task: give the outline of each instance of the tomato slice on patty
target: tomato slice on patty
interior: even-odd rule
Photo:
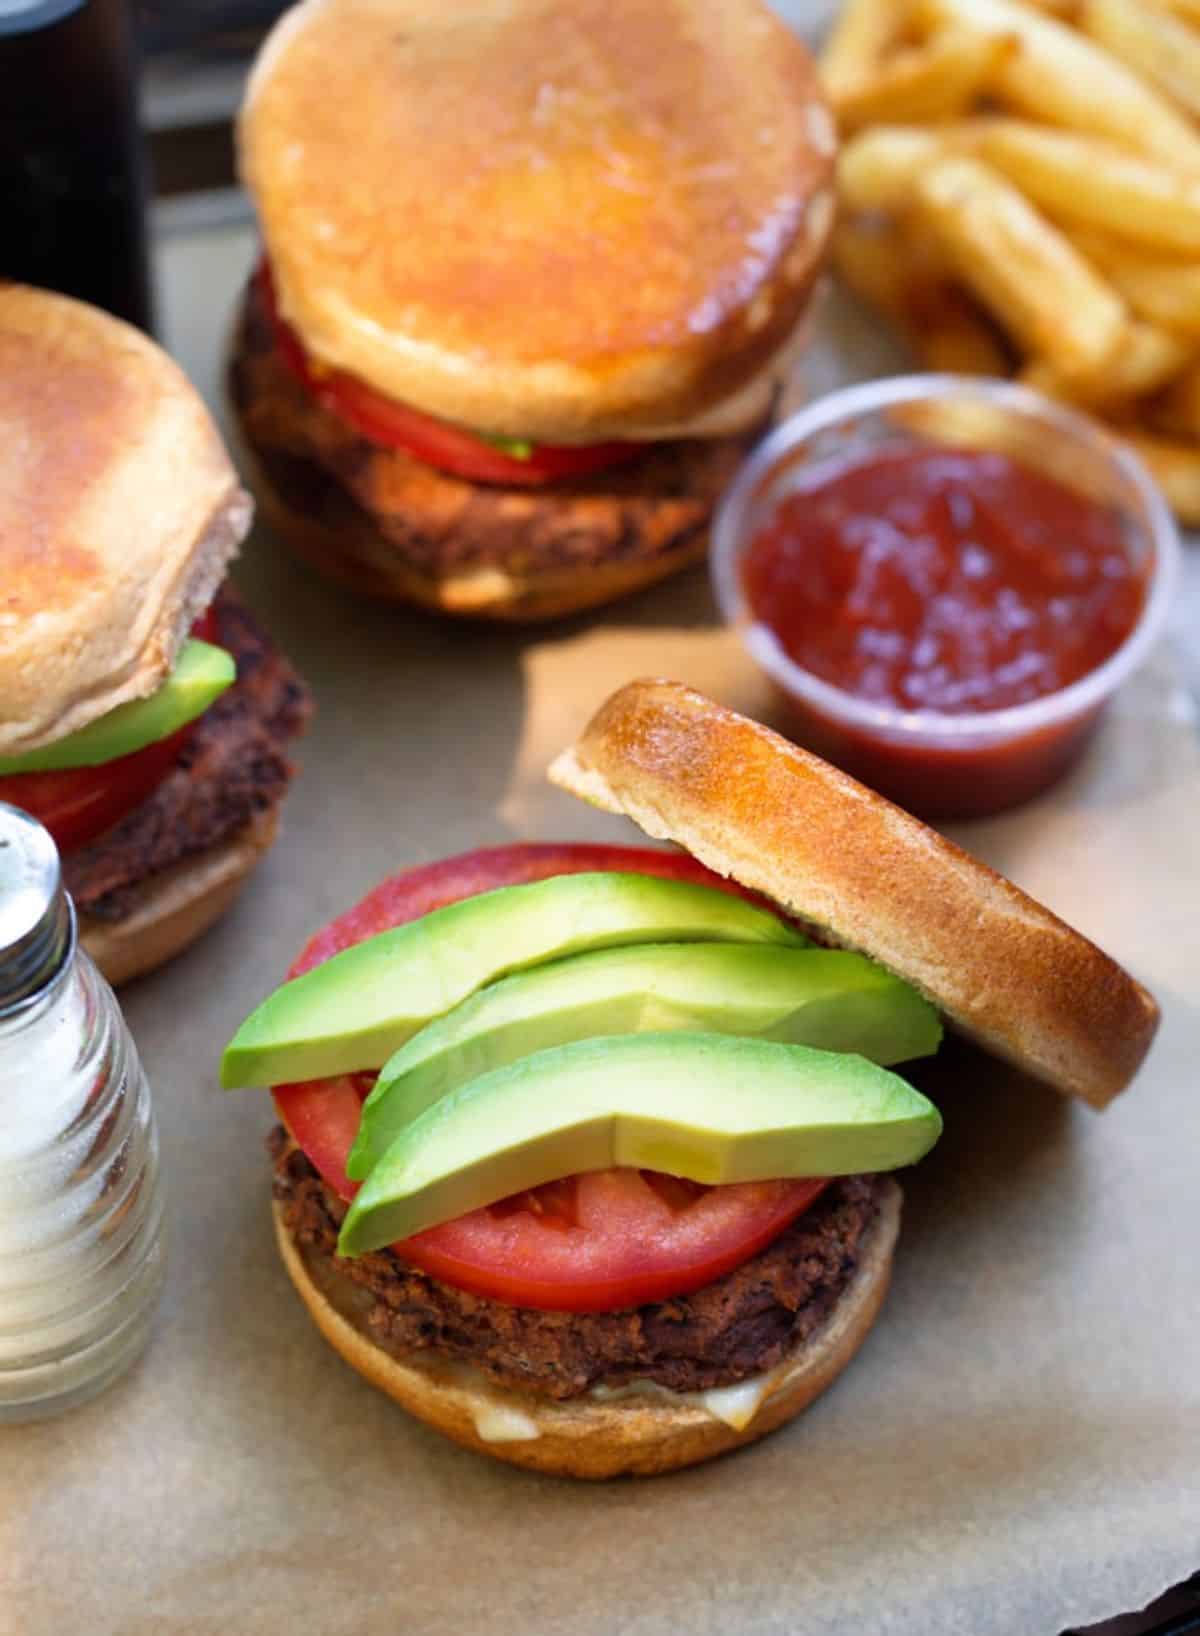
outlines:
[[[197,724],[194,720],[172,735],[114,760],[95,766],[48,772],[19,773],[0,776],[0,800],[21,808],[43,823],[61,852],[66,853],[86,845],[140,805],[169,774]],[[192,633],[197,639],[218,643],[216,614],[211,608],[193,624]]]
[[[405,1260],[453,1286],[508,1304],[563,1311],[615,1311],[687,1293],[719,1278],[762,1249],[806,1209],[826,1186],[826,1179],[783,1180],[709,1187],[652,1172],[609,1170],[561,1179],[440,1225],[393,1247]],[[288,974],[297,976],[357,942],[463,898],[493,889],[581,871],[626,870],[708,885],[754,897],[710,872],[686,854],[617,846],[515,844],[466,854],[393,876],[310,940]],[[344,1168],[358,1128],[360,1106],[376,1076],[365,1073],[274,1087],[274,1101],[293,1138],[329,1185],[346,1200],[357,1190]]]
[[[298,335],[279,313],[268,263],[264,260],[254,275],[284,363],[322,407],[335,414],[370,441],[384,447],[398,449],[439,470],[478,482],[531,487],[589,474],[628,461],[644,451],[644,444],[613,441],[583,446],[528,444],[519,456],[465,429],[382,395],[348,372],[314,368]]]
[[[39,820],[50,833],[61,852],[66,853],[86,845],[143,802],[167,776],[190,737],[195,723],[190,723],[179,732],[130,754],[98,766],[58,771],[11,774],[0,778],[0,799],[21,808]]]

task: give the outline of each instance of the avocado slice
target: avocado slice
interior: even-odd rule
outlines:
[[[178,731],[207,710],[236,679],[236,663],[227,651],[194,638],[183,645],[175,666],[160,688],[152,696],[127,702],[75,732],[55,742],[14,756],[0,757],[0,776],[91,767],[129,755]]]
[[[860,1055],[882,1065],[935,1053],[943,1033],[936,1011],[908,985],[861,955],[843,951],[718,943],[627,946],[582,954],[517,974],[481,990],[419,1032],[389,1059],[365,1104],[358,1136],[346,1169],[351,1178],[363,1180],[399,1132],[430,1105],[466,1081],[542,1049],[591,1037],[684,1030],[758,1037]]]
[[[725,891],[687,882],[623,872],[587,872],[477,894],[357,944],[273,992],[241,1026],[225,1052],[221,1067],[222,1085],[267,1085],[379,1067],[414,1033],[483,986],[514,971],[592,949],[645,942],[728,941],[804,947],[805,938],[777,916]]]
[[[618,1166],[647,1167],[707,1184],[888,1170],[915,1162],[931,1148],[941,1131],[941,1116],[928,1100],[898,1076],[859,1057],[758,1039],[683,1031],[592,1039],[545,1050],[470,1081],[434,1104],[400,1132],[351,1203],[339,1236],[339,1254],[352,1256],[393,1243],[510,1195],[572,1173]]]

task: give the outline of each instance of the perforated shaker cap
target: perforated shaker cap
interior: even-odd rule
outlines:
[[[59,972],[70,957],[74,940],[74,916],[63,886],[59,856],[52,838],[41,824],[17,807],[0,802],[0,1017],[34,998]]]

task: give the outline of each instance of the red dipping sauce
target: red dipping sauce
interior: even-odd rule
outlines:
[[[816,470],[781,500],[748,545],[740,569],[752,618],[773,631],[786,654],[806,672],[865,703],[896,711],[967,717],[1023,706],[1060,691],[1097,669],[1121,647],[1138,623],[1146,596],[1145,572],[1129,555],[1121,515],[1002,453],[921,446],[892,448]],[[1016,739],[957,747],[904,745],[824,715],[806,700],[807,743],[886,793],[930,816],[969,816],[1017,803],[1044,787],[1074,758],[1094,723],[1095,712]]]

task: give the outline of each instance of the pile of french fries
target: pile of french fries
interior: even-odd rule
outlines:
[[[888,317],[926,367],[953,372],[1011,376],[1102,417],[1138,448],[1182,520],[1200,525],[1200,0],[846,0],[823,56],[821,70],[843,134],[835,263],[848,287]]]

